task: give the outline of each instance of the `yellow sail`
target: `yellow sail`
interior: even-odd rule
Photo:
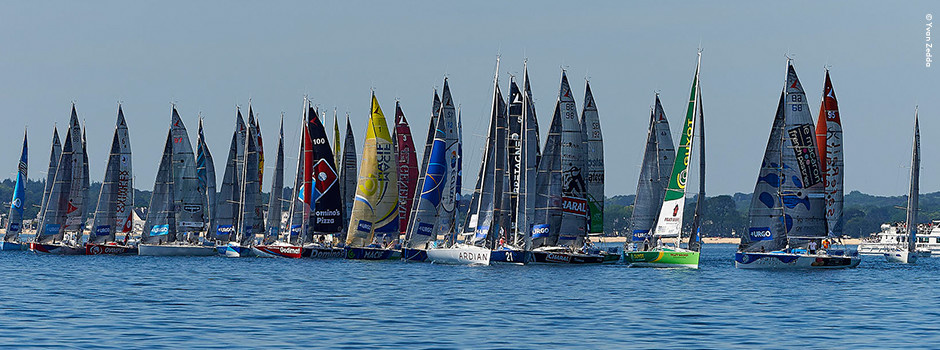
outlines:
[[[387,235],[396,240],[399,232],[397,160],[393,150],[393,144],[386,120],[373,93],[371,104],[371,115],[364,144],[354,203],[347,233],[346,244],[350,246],[365,246],[371,244],[374,238],[381,243]]]

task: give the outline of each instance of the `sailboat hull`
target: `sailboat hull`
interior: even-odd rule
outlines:
[[[138,246],[138,255],[145,256],[211,256],[218,255],[214,246],[184,245],[154,245],[142,244]]]
[[[238,244],[233,243],[229,243],[228,245],[217,246],[215,247],[219,255],[227,257],[235,258],[244,257],[249,257],[253,256],[251,247],[247,246],[243,246]]]
[[[540,264],[601,264],[607,262],[613,262],[605,259],[605,255],[599,254],[583,254],[563,252],[539,251],[533,251],[529,263]]]
[[[428,259],[427,250],[419,249],[402,248],[401,255],[402,260],[406,261],[419,262],[425,262],[429,261]]]
[[[853,255],[827,255],[817,254],[813,255],[805,254],[798,254],[778,252],[765,253],[749,252],[737,252],[735,255],[735,267],[742,269],[829,269],[852,268],[857,267],[860,262],[860,258],[857,254]]]
[[[892,263],[914,264],[917,260],[917,254],[910,254],[910,252],[906,250],[897,250],[893,251],[890,251],[883,254],[887,262]]]
[[[24,243],[18,242],[8,242],[4,241],[0,243],[0,251],[22,251],[29,250],[29,245]]]
[[[71,246],[63,244],[45,244],[34,242],[29,242],[29,250],[38,253],[46,254],[63,255],[84,255],[84,251],[83,247],[79,247]]]
[[[498,249],[492,251],[490,257],[490,262],[493,264],[511,264],[522,265],[526,263],[526,255],[524,250],[512,249]]]
[[[251,247],[252,252],[256,257],[275,258],[292,258],[297,259],[301,258],[304,250],[303,247],[294,245],[257,245]]]
[[[691,268],[696,269],[699,267],[700,253],[692,251],[633,251],[633,252],[623,252],[623,262],[633,267],[675,268]]]
[[[307,258],[318,259],[340,259],[346,257],[346,251],[342,248],[330,246],[316,245],[308,245],[303,247],[303,257]]]
[[[482,247],[467,245],[459,245],[449,248],[444,248],[430,249],[427,251],[428,259],[433,263],[439,264],[462,265],[489,265],[491,260],[491,250]]]
[[[137,247],[123,245],[111,244],[86,243],[84,255],[138,255]]]
[[[388,249],[364,247],[345,247],[345,258],[352,260],[395,260],[401,258],[401,251],[392,249]]]

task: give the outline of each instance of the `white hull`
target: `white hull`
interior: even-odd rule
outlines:
[[[737,252],[735,258],[735,267],[741,269],[833,269],[852,268],[857,267],[860,262],[859,255],[839,256],[816,254],[799,254],[778,252],[762,253],[745,253]]]
[[[895,250],[895,251],[884,253],[887,262],[891,263],[895,263],[912,264],[916,262],[918,254],[910,254],[910,252],[906,250]]]
[[[142,256],[212,256],[217,255],[216,248],[211,246],[191,245],[156,245],[140,244],[138,247],[138,254]]]
[[[432,263],[458,265],[489,265],[491,251],[486,248],[469,245],[457,245],[450,248],[436,248],[427,250],[428,258]]]

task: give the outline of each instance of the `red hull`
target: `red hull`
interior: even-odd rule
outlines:
[[[256,250],[262,253],[277,257],[292,258],[298,259],[302,257],[302,253],[303,249],[299,246],[282,246],[284,245],[270,246],[260,245],[252,247]]]

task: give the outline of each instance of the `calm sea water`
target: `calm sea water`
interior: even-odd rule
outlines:
[[[705,245],[700,270],[631,269],[624,266],[506,266],[474,267],[392,262],[206,258],[37,256],[31,253],[0,252],[0,269],[4,270],[0,292],[0,346],[103,348],[433,348],[851,348],[936,347],[940,346],[940,259],[921,259],[915,266],[891,265],[876,257],[865,257],[858,269],[829,271],[748,271],[735,269],[731,263],[734,245]]]

